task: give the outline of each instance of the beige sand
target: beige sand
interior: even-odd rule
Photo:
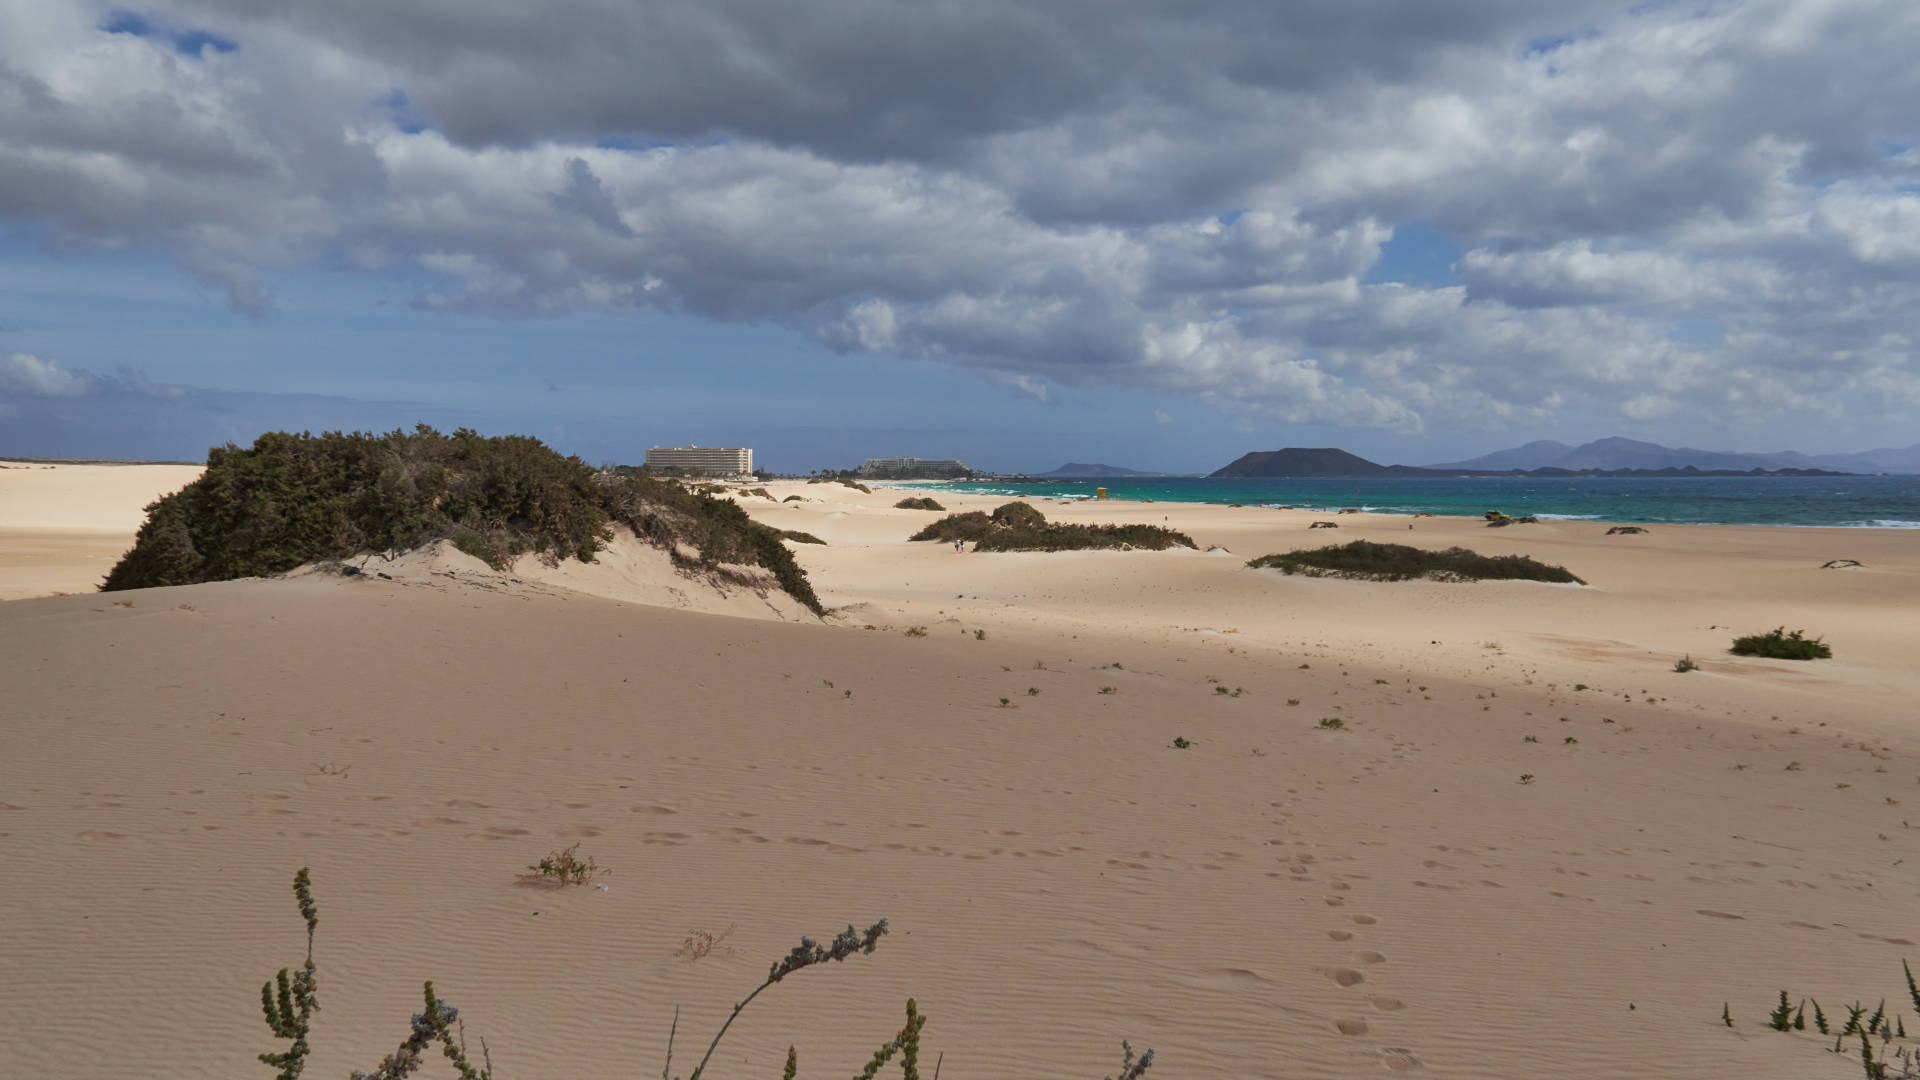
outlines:
[[[131,545],[147,504],[192,482],[203,470],[200,466],[168,465],[81,465],[0,461],[0,600],[91,591]]]
[[[1920,535],[1842,530],[1674,528],[1615,538],[1591,522],[1511,527],[1354,515],[1309,536],[1307,513],[1137,504],[1043,506],[1060,518],[1166,522],[1231,551],[996,556],[901,540],[934,514],[891,509],[900,493],[792,483],[743,502],[758,517],[829,541],[795,548],[838,617],[828,625],[728,617],[594,597],[531,578],[314,576],[0,604],[0,921],[0,1071],[40,1076],[264,1074],[258,981],[302,952],[287,879],[310,864],[319,894],[322,999],[311,1076],[371,1067],[400,1040],[428,976],[489,1044],[502,1077],[655,1075],[675,1004],[683,1007],[676,1073],[795,937],[887,915],[895,928],[875,955],[794,976],[743,1013],[708,1076],[773,1076],[795,1042],[803,1076],[850,1075],[896,1027],[907,994],[932,1016],[923,1040],[947,1077],[1109,1076],[1123,1036],[1160,1052],[1153,1076],[1343,1077],[1401,1070],[1456,1077],[1854,1076],[1816,1035],[1764,1031],[1764,1013],[1782,986],[1826,1005],[1887,997],[1914,1024],[1898,961],[1919,958],[1920,860],[1913,859]],[[1292,578],[1242,567],[1250,555],[1359,536],[1527,553],[1574,568],[1591,586],[1381,584]],[[605,889],[551,891],[513,883],[525,862],[574,840],[615,870]],[[1838,656],[1815,665],[1734,658],[1729,636],[1782,623],[1828,635]],[[693,963],[674,956],[688,930],[734,928],[721,951]],[[1865,570],[1818,570],[1836,556],[1860,559]],[[1690,651],[1703,670],[1670,671]]]

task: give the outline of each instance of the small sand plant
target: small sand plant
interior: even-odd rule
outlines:
[[[1685,673],[1694,671],[1698,669],[1697,663],[1693,661],[1689,655],[1686,655],[1675,663],[1673,671],[1677,673]]]
[[[576,843],[566,848],[555,851],[528,867],[528,872],[518,875],[517,880],[526,883],[564,885],[586,885],[610,873],[609,869],[600,867],[591,854],[582,860],[578,855],[580,844]]]
[[[675,955],[691,963],[703,959],[721,949],[729,953],[733,950],[729,947],[724,947],[724,943],[730,938],[736,927],[730,923],[726,928],[717,934],[702,929],[690,929],[687,933]]]
[[[1319,720],[1318,724],[1319,728],[1327,730],[1340,730],[1344,728],[1344,719],[1337,717],[1326,717]]]
[[[1885,998],[1870,1013],[1861,1001],[1847,1007],[1847,1018],[1837,1033],[1830,1030],[1830,1022],[1817,999],[1803,999],[1796,1005],[1784,988],[1779,993],[1778,1003],[1769,1011],[1767,1027],[1782,1032],[1805,1032],[1807,1025],[1807,1004],[1813,1005],[1813,1026],[1822,1035],[1834,1034],[1833,1054],[1850,1054],[1849,1037],[1858,1039],[1858,1057],[1866,1080],[1920,1080],[1920,1049],[1907,1044],[1903,1017],[1894,1014],[1890,1019]],[[1920,1013],[1920,989],[1907,962],[1903,959],[1902,966],[1908,992],[1916,1011]],[[1723,1003],[1722,1022],[1726,1027],[1734,1027],[1728,1004]],[[1875,1041],[1880,1045],[1876,1054]]]
[[[904,631],[905,636],[919,638],[927,637],[928,633],[926,626],[913,626]]]
[[[268,1027],[276,1037],[293,1040],[285,1052],[258,1054],[260,1062],[279,1068],[278,1080],[299,1080],[312,1046],[308,1041],[313,1013],[319,1011],[313,946],[317,923],[317,908],[311,892],[309,869],[303,868],[296,873],[293,886],[300,912],[307,925],[307,956],[302,969],[291,977],[285,968],[261,988],[262,1005]],[[372,1072],[354,1071],[352,1080],[399,1080],[417,1070],[428,1047],[437,1040],[463,1080],[491,1080],[491,1059],[482,1040],[482,1056],[486,1068],[475,1068],[467,1056],[463,1037],[457,1036],[458,1008],[437,998],[430,980],[424,984],[425,1011],[413,1018],[411,1035]]]
[[[261,1000],[266,1023],[274,1036],[291,1041],[286,1051],[258,1054],[261,1061],[278,1069],[278,1080],[298,1080],[308,1063],[312,1017],[319,1009],[313,948],[318,919],[307,868],[295,874],[293,889],[307,929],[307,955],[299,972],[284,968],[262,987]],[[430,980],[423,985],[424,1011],[413,1016],[409,1036],[372,1071],[353,1071],[351,1080],[403,1080],[423,1067],[426,1052],[437,1042],[461,1080],[492,1080],[492,1066],[485,1040],[481,1039],[481,1068],[468,1057],[459,1009],[437,996]],[[744,1009],[763,991],[801,969],[874,952],[880,938],[889,932],[888,920],[882,919],[860,932],[850,924],[825,946],[806,936],[786,955],[772,964],[767,978],[735,1005],[686,1080],[700,1080],[726,1032]],[[855,1080],[872,1080],[883,1066],[898,1057],[905,1080],[919,1080],[920,1037],[927,1020],[912,998],[906,1000],[906,1024],[875,1052]],[[683,943],[679,954],[692,961],[710,954],[733,932],[733,925],[716,935],[694,929]],[[1123,1062],[1120,1074],[1107,1080],[1139,1080],[1154,1060],[1151,1048],[1136,1056],[1129,1042],[1123,1041]],[[669,1032],[662,1079],[673,1080],[672,1061],[679,1016],[677,1008]],[[798,1051],[790,1045],[783,1072],[783,1080],[797,1080]],[[935,1080],[942,1060],[936,1059]]]
[[[1177,736],[1172,743],[1173,748],[1184,750],[1190,748],[1194,743],[1181,736]]]

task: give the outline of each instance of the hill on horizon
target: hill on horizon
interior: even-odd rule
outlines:
[[[1069,462],[1053,470],[1035,475],[1047,478],[1112,477],[1161,476],[1166,474],[1132,469],[1100,463],[1089,463]]]
[[[1546,468],[1575,470],[1656,469],[1692,467],[1703,470],[1732,470],[1806,468],[1875,473],[1879,472],[1920,473],[1920,444],[1905,449],[1885,448],[1862,452],[1809,455],[1795,451],[1756,453],[1713,451],[1685,447],[1677,448],[1620,437],[1607,437],[1575,447],[1545,439],[1461,461],[1426,466],[1436,470],[1528,470]]]
[[[1337,448],[1302,448],[1294,447],[1274,451],[1250,452],[1209,475],[1215,477],[1357,477],[1420,474],[1422,470],[1399,466],[1383,466]]]

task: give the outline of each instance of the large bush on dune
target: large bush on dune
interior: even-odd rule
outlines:
[[[187,584],[280,573],[314,560],[409,549],[442,538],[499,569],[519,553],[538,552],[555,559],[591,560],[606,542],[615,521],[631,525],[643,539],[676,551],[691,545],[700,564],[744,563],[770,569],[789,593],[816,612],[821,610],[804,574],[772,529],[752,522],[736,504],[691,493],[672,482],[625,476],[606,483],[579,458],[561,455],[530,436],[485,437],[465,428],[446,436],[423,424],[410,433],[265,434],[247,449],[229,445],[210,451],[206,471],[197,481],[151,505],[131,551],[110,572],[102,588],[110,590]]]

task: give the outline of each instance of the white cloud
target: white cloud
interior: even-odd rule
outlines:
[[[94,382],[87,376],[70,372],[56,362],[42,359],[30,354],[14,353],[0,359],[0,394],[43,398],[76,397],[93,390]]]
[[[844,349],[940,360],[1044,397],[1050,387],[1114,386],[1199,397],[1236,414],[1411,432],[1588,414],[1647,419],[1693,411],[1740,417],[1830,411],[1849,393],[1910,402],[1920,395],[1920,154],[1919,24],[1905,0],[1758,0],[1709,6],[1489,3],[1214,5],[1203,20],[1143,0],[1085,9],[985,0],[938,14],[851,7],[838,19],[755,0],[620,7],[591,1],[390,5],[369,0],[264,7],[241,0],[160,0],[156,25],[212,29],[240,47],[181,56],[164,38],[103,33],[104,5],[7,5],[0,16],[0,215],[50,223],[67,243],[162,249],[246,313],[270,308],[269,272],[341,252],[352,267],[416,266],[444,279],[417,298],[427,308],[535,316],[648,307],[788,325]],[[1398,224],[1424,220],[1461,243],[1455,288],[1362,284]],[[1724,341],[1676,345],[1669,333],[1680,319],[1724,325]]]

